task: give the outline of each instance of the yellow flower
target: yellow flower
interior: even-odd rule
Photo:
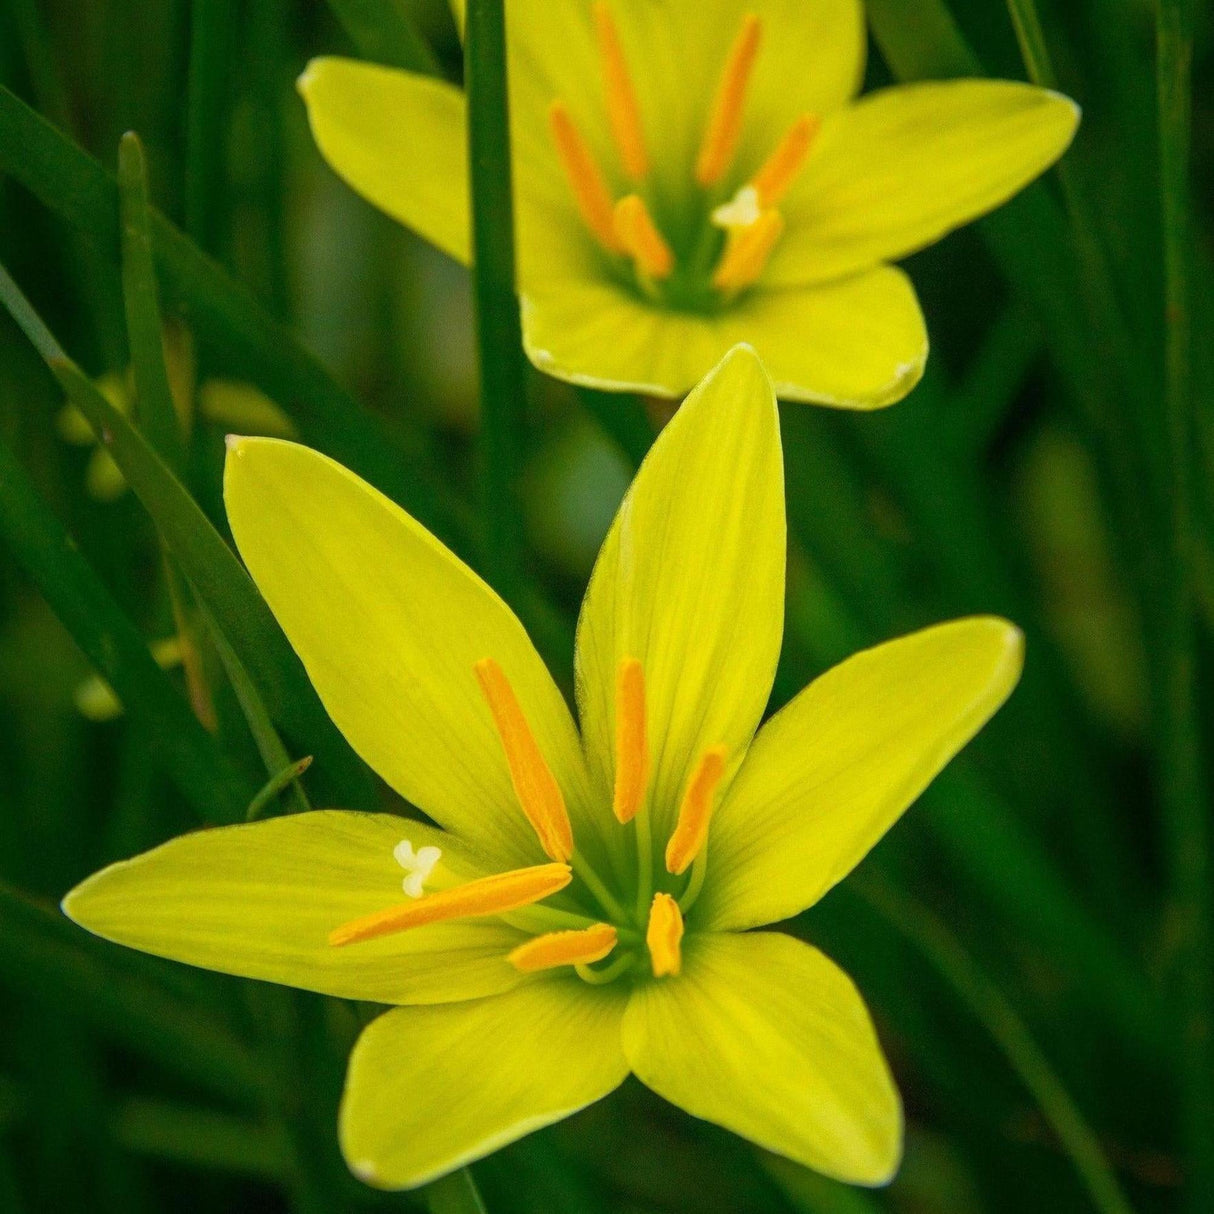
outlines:
[[[396,1007],[368,1026],[353,1051],[340,1116],[340,1142],[353,1171],[385,1189],[418,1185],[607,1095],[630,1072],[677,1105],[829,1175],[868,1185],[888,1180],[901,1154],[900,1103],[863,1002],[846,976],[809,944],[758,927],[797,915],[845,875],[1008,695],[1021,670],[1021,634],[1005,621],[979,617],[938,626],[860,654],[821,677],[755,733],[770,693],[782,632],[785,545],[782,458],[773,386],[751,349],[731,351],[655,441],[603,546],[584,601],[575,647],[580,729],[515,615],[482,581],[404,512],[329,458],[283,440],[233,439],[226,472],[226,507],[240,551],[340,729],[389,784],[439,825],[383,814],[323,811],[191,834],[90,877],[64,900],[66,914],[101,937],[196,965]]]
[[[1079,112],[1065,97],[1020,83],[968,79],[890,88],[853,100],[863,73],[864,29],[860,0],[508,0],[507,9],[519,268],[525,345],[537,368],[577,383],[679,398],[738,341],[755,345],[783,398],[859,409],[887,405],[908,393],[922,373],[928,342],[914,291],[904,273],[889,264],[1002,203],[1056,160],[1072,139]],[[458,259],[468,261],[469,231],[464,93],[446,82],[350,60],[315,60],[299,80],[316,142],[332,168],[363,196]]]

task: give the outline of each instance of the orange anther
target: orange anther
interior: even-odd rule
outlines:
[[[658,280],[668,277],[674,266],[673,253],[654,223],[642,198],[634,193],[619,200],[614,208],[614,228],[619,246],[635,261],[639,269],[650,278]]]
[[[646,942],[650,955],[654,977],[678,975],[681,969],[681,942],[684,932],[684,924],[678,904],[670,894],[660,892],[655,895],[651,905],[646,934]]]
[[[649,770],[644,677],[641,664],[636,658],[626,658],[619,665],[616,688],[615,746],[615,777],[613,803],[614,814],[621,823],[626,823],[633,818],[643,802],[646,792]]]
[[[706,841],[713,808],[714,792],[724,772],[725,750],[723,746],[713,746],[703,753],[691,777],[683,797],[675,829],[668,842],[665,857],[667,871],[675,875],[683,873],[699,853]]]
[[[593,10],[602,68],[607,110],[612,134],[626,172],[632,180],[639,181],[648,174],[649,164],[637,101],[615,24],[606,0],[596,0]]]
[[[571,879],[571,871],[568,865],[553,863],[515,870],[478,879],[358,918],[339,926],[329,934],[328,941],[331,946],[342,946],[450,919],[488,916],[512,911],[535,903],[567,886]]]
[[[491,657],[475,663],[475,672],[492,714],[505,754],[513,788],[523,811],[534,830],[545,853],[554,861],[565,862],[573,853],[572,829],[560,787],[545,761],[512,688],[500,665]]]
[[[613,252],[620,252],[614,229],[612,198],[597,163],[574,123],[565,105],[558,100],[553,102],[549,110],[550,126],[556,148],[583,221],[603,247]]]
[[[714,99],[707,127],[695,167],[696,180],[703,187],[714,185],[723,177],[732,162],[740,133],[746,91],[758,52],[762,21],[754,14],[747,14],[729,52]]]
[[[767,210],[750,227],[731,231],[728,236],[725,251],[712,276],[712,287],[722,291],[737,291],[751,285],[759,279],[775,246],[784,230],[784,219],[777,210]]]
[[[585,929],[553,932],[534,937],[512,950],[507,959],[519,972],[530,973],[558,967],[592,963],[606,957],[614,948],[618,939],[616,928],[609,924],[599,923]]]
[[[751,183],[757,194],[759,206],[764,209],[774,206],[784,195],[803,166],[821,123],[814,115],[804,114],[796,121],[755,175]]]

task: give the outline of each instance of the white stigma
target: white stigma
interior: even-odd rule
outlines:
[[[404,839],[394,848],[393,855],[407,874],[403,880],[402,885],[405,894],[412,899],[420,898],[424,891],[424,883],[430,876],[442,855],[441,849],[435,846],[422,846],[415,852],[410,840]]]
[[[711,218],[714,225],[727,230],[747,229],[759,219],[761,212],[758,193],[753,186],[747,185],[738,190],[733,199],[713,210]]]

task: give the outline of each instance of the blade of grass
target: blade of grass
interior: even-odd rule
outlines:
[[[312,755],[292,762],[271,777],[250,803],[246,815],[246,821],[252,821],[263,815],[266,808],[274,799],[290,786],[298,787],[298,780],[312,764]],[[294,811],[306,810],[308,805],[305,799]]]
[[[243,1174],[283,1184],[291,1173],[292,1155],[289,1140],[280,1125],[158,1099],[130,1098],[121,1103],[111,1117],[109,1129],[114,1139],[124,1150],[193,1166]]]
[[[333,793],[352,809],[375,804],[374,788],[368,772],[329,720],[299,661],[240,562],[193,499],[131,423],[71,361],[5,270],[0,266],[0,298],[123,471],[126,480],[150,514],[198,598],[210,612],[257,685],[269,709],[297,750],[318,755],[318,775],[331,782]]]
[[[521,466],[526,385],[515,278],[513,198],[504,0],[469,0],[465,39],[465,81],[468,104],[474,300],[479,361],[482,499],[484,516],[484,567],[489,580],[508,602],[518,605],[522,577],[522,534],[517,494]]]
[[[250,292],[154,209],[151,214],[152,243],[167,296],[183,309],[192,329],[223,361],[225,369],[254,383],[291,415],[306,442],[325,451],[384,491],[442,538],[450,540],[460,534],[458,515],[438,477],[403,459],[384,428],[330,376],[291,331],[267,314]],[[12,176],[106,256],[116,261],[119,246],[117,186],[100,165],[10,92],[0,86],[0,171]]]
[[[206,1014],[195,1004],[165,990],[130,965],[117,963],[120,951],[85,934],[49,906],[28,897],[0,881],[0,909],[5,927],[0,934],[0,980],[9,990],[58,1009],[66,1008],[108,1038],[160,1063],[172,1072],[211,1092],[244,1105],[260,1105],[269,1095],[267,1076],[260,1059],[223,1024]]]
[[[1181,1073],[1182,1137],[1187,1156],[1186,1205],[1194,1213],[1214,1208],[1214,942],[1209,810],[1197,701],[1194,567],[1196,559],[1191,461],[1194,443],[1189,264],[1192,252],[1190,181],[1193,31],[1194,11],[1188,0],[1159,0],[1156,11],[1156,70],[1160,155],[1160,193],[1164,257],[1164,424],[1169,460],[1168,546],[1160,636],[1163,673],[1157,735],[1159,778],[1172,864],[1172,892],[1181,944],[1178,953],[1180,1028],[1184,1063]]]
[[[185,230],[199,247],[215,255],[220,239],[219,208],[225,195],[224,152],[226,145],[225,96],[233,48],[233,29],[237,14],[233,0],[191,0],[186,112]]]
[[[134,132],[126,132],[120,141],[118,158],[121,219],[122,276],[128,340],[136,390],[136,417],[139,427],[155,451],[175,475],[181,477],[186,457],[180,421],[175,407],[164,354],[163,331],[150,232],[146,160],[140,140]]]
[[[395,0],[329,0],[329,5],[361,56],[376,63],[424,74],[436,74],[440,68],[431,48],[415,27],[404,5]]]
[[[929,908],[868,873],[853,877],[847,888],[865,901],[921,952],[997,1043],[1011,1067],[1033,1097],[1048,1125],[1052,1128],[1086,1188],[1096,1209],[1103,1214],[1131,1214],[1131,1207],[1101,1147],[1099,1139],[1033,1037],[1027,1025],[999,989],[976,964],[959,941]]]
[[[430,1214],[486,1214],[486,1208],[469,1169],[463,1168],[427,1186],[424,1190],[424,1199]]]
[[[153,746],[169,774],[203,819],[229,822],[239,820],[250,793],[167,676],[155,662],[144,639],[80,553],[6,445],[0,444],[0,534],[18,562],[22,565],[88,659],[121,700],[132,722]]]

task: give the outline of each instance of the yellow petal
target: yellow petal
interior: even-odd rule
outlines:
[[[760,730],[734,783],[714,818],[709,869],[705,886],[695,909],[697,927],[738,929],[782,920],[811,905],[858,863],[951,758],[995,712],[1014,688],[1022,668],[1023,640],[1017,628],[997,618],[977,617],[936,626],[859,653],[816,680]]]
[[[816,949],[777,933],[744,935],[700,935],[687,938],[680,977],[636,986],[624,1020],[623,1041],[629,1064],[643,1083],[690,1113],[725,1127],[763,1147],[840,1180],[873,1186],[889,1181],[900,1159],[902,1126],[900,1102],[864,1004],[848,977]]]
[[[600,989],[560,979],[533,981],[503,996],[442,1007],[396,1009],[375,1021],[364,1031],[351,1055],[339,1123],[340,1146],[352,1171],[367,1183],[383,1189],[414,1188],[574,1112],[612,1091],[628,1073],[620,1042],[620,1027],[626,996],[617,983]],[[515,969],[501,958],[501,967],[518,978]]]
[[[331,947],[327,936],[338,925],[401,900],[404,872],[392,853],[403,838],[418,846],[438,845],[443,853],[434,879],[453,884],[482,874],[463,847],[436,829],[392,815],[318,811],[186,834],[134,859],[109,866],[77,886],[63,901],[64,913],[94,934],[132,948],[209,969],[289,985],[346,998],[388,1003],[460,1000],[495,994],[516,985],[519,976],[502,958],[526,936],[499,923],[441,923],[345,949]]]
[[[524,298],[523,335],[529,357],[538,368],[561,379],[609,390],[628,390],[675,398],[687,392],[739,341],[752,344],[768,370],[780,398],[864,410],[887,405],[903,398],[921,378],[929,344],[915,293],[904,273],[893,267],[879,267],[842,280],[809,287],[769,290],[766,280],[712,317],[656,308],[626,289],[603,279],[560,277],[529,288]]]
[[[880,91],[825,119],[806,166],[781,206],[789,227],[773,257],[765,279],[774,285],[820,282],[904,256],[1000,205],[1050,166],[1065,152],[1080,118],[1078,108],[1067,97],[1020,83],[966,80],[909,85]]]
[[[317,147],[334,171],[369,202],[414,230],[460,261],[469,260],[469,222],[466,144],[466,105],[462,90],[440,80],[349,59],[323,58],[312,60],[298,82]]]
[[[586,818],[587,786],[578,737],[565,702],[516,617],[489,587],[406,513],[340,465],[304,447],[270,438],[233,441],[225,470],[225,497],[229,520],[243,559],[303,663],[331,717],[363,758],[406,799],[492,857],[494,869],[521,867],[544,859],[538,842],[515,798],[505,754],[475,674],[476,662],[492,657],[509,680],[543,757],[564,794],[580,847],[596,829],[592,821],[579,831],[578,814]]]
[[[655,443],[626,496],[597,561],[583,606],[577,633],[576,674],[586,752],[605,808],[612,803],[617,676],[624,659],[637,658],[645,675],[646,721],[651,752],[650,808],[654,837],[664,842],[671,832],[685,781],[707,747],[723,745],[730,767],[741,757],[768,699],[782,634],[785,540],[782,461],[777,411],[769,380],[752,350],[739,347],[689,397]]]

